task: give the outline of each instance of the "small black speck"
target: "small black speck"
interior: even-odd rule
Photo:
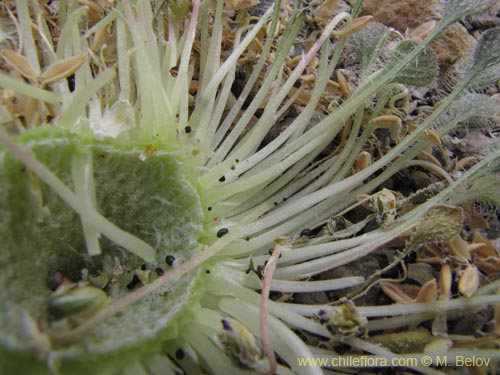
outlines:
[[[403,261],[408,262],[415,262],[417,258],[417,254],[416,252],[412,252],[408,254],[403,258]]]
[[[273,202],[273,205],[276,206],[278,205],[278,202]]]
[[[126,286],[128,290],[132,290],[133,289],[139,284],[140,284],[140,279],[136,276],[138,275],[134,275],[131,282]]]
[[[313,236],[313,231],[311,229],[305,228],[307,229],[303,229],[300,233],[301,238],[302,237],[307,237],[305,236],[309,237]]]
[[[205,272],[206,274],[210,274],[211,271],[207,269]]]
[[[283,200],[284,201],[286,202],[288,198],[286,197],[284,197]]]
[[[172,255],[167,255],[165,259],[166,263],[170,266],[172,266],[175,260],[175,257]]]
[[[239,163],[239,159],[235,159],[235,162],[238,163]]]
[[[68,77],[67,78],[68,87],[71,93],[72,92],[75,90],[75,74],[73,74]]]
[[[235,165],[231,165],[230,168],[231,170],[235,170]]]
[[[223,176],[219,178],[220,183],[221,182],[224,182],[226,180],[225,177],[226,176]]]
[[[207,209],[208,211],[212,211],[212,207],[210,205]]]
[[[248,275],[251,271],[250,267],[249,269],[246,270],[245,273],[246,274]]]
[[[246,237],[245,239],[246,241],[250,241],[250,237]]]
[[[229,230],[226,228],[222,228],[216,233],[218,234],[216,234],[218,238],[220,238],[227,234]]]
[[[162,276],[164,274],[164,270],[160,267],[157,267],[155,270],[158,276]]]
[[[178,349],[177,349],[175,353],[175,357],[179,360],[182,360],[183,359],[185,355],[184,351],[180,348]]]
[[[184,128],[186,134],[187,134],[191,133],[192,129],[190,126],[186,126],[185,129]]]
[[[147,268],[146,264],[142,264],[140,268],[142,271],[145,271]]]
[[[269,255],[272,255],[273,251],[273,249],[269,249],[268,252]]]

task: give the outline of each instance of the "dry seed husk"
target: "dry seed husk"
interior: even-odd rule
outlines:
[[[40,77],[42,85],[44,85],[52,83],[63,78],[67,78],[78,70],[85,60],[85,56],[81,55],[61,60],[59,60],[52,64],[44,71]]]
[[[415,301],[420,303],[429,302],[437,301],[438,293],[437,283],[435,279],[431,279],[433,280],[430,280],[422,286],[415,300]]]
[[[26,78],[36,81],[38,76],[38,75],[33,68],[27,59],[22,55],[15,52],[11,50],[6,49],[0,52],[0,53],[7,63],[18,72]]]
[[[471,259],[471,256],[469,251],[468,250],[467,245],[468,245],[466,241],[462,239],[462,237],[458,234],[457,234],[449,241],[448,242],[448,250],[449,248],[451,254],[460,258],[467,261]]]
[[[461,294],[467,297],[469,297],[478,289],[479,285],[479,272],[476,266],[470,264],[463,272],[462,276],[460,278],[458,285],[458,289]]]

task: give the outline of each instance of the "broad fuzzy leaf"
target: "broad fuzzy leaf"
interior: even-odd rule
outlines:
[[[476,47],[474,57],[474,65],[479,69],[484,69],[499,63],[500,61],[500,27],[498,27],[484,32],[481,36]]]
[[[40,303],[50,295],[49,285],[55,274],[60,273],[74,281],[80,280],[82,267],[88,269],[91,276],[98,274],[104,267],[104,255],[119,258],[123,273],[107,291],[114,299],[130,293],[128,286],[143,261],[135,255],[124,250],[105,238],[101,238],[102,256],[88,257],[79,217],[50,189],[31,174],[12,156],[2,151],[0,155],[0,236],[3,240],[0,255],[0,295],[3,301],[0,317],[0,330],[8,333],[13,346],[27,350],[30,344],[12,329],[8,311],[21,307],[35,317],[43,317]],[[38,159],[48,166],[66,183],[71,186],[71,162],[74,155],[83,146],[92,152],[97,210],[119,227],[135,235],[156,248],[157,259],[147,267],[151,270],[150,282],[157,277],[155,267],[169,267],[165,262],[166,255],[173,255],[180,262],[193,256],[199,249],[198,239],[203,231],[201,206],[198,193],[182,173],[183,163],[180,157],[174,153],[158,151],[144,161],[139,158],[140,151],[123,149],[109,142],[85,141],[76,136],[42,128],[24,134],[21,141],[33,151]],[[170,292],[159,291],[106,322],[84,338],[86,349],[82,350],[75,346],[57,351],[66,373],[76,373],[75,366],[80,369],[90,356],[97,369],[105,362],[112,360],[109,353],[112,348],[114,358],[131,355],[139,347],[145,350],[152,337],[157,337],[186,304],[196,274],[187,274],[180,278]],[[0,348],[0,362],[4,354]]]
[[[389,28],[378,22],[372,22],[365,27],[365,28],[351,36],[348,41],[349,46],[354,50],[360,62],[361,72],[370,74],[375,70],[376,60],[380,55],[389,35]]]
[[[500,109],[497,102],[489,96],[481,94],[471,93],[466,93],[450,107],[446,121],[450,122],[452,121],[457,123],[474,122],[478,122],[482,120],[489,120],[495,117],[499,113]]]
[[[424,86],[430,84],[436,76],[438,71],[438,66],[435,58],[429,51],[424,51],[409,63],[394,76],[392,81],[407,85],[420,86]],[[400,64],[414,49],[417,45],[415,41],[406,40],[398,44],[392,54],[384,70],[388,70],[393,68]]]
[[[449,25],[466,17],[473,14],[482,12],[486,10],[494,4],[497,0],[448,0],[446,5],[445,12],[441,21],[441,23],[445,25]]]

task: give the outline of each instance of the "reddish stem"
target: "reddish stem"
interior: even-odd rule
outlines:
[[[262,375],[272,375],[276,373],[277,367],[277,362],[275,354],[273,350],[269,332],[269,328],[267,322],[267,303],[269,296],[273,274],[276,268],[279,257],[284,246],[279,243],[277,243],[274,248],[272,253],[264,269],[264,273],[260,303],[260,324],[261,338],[264,352],[269,362],[269,370]]]

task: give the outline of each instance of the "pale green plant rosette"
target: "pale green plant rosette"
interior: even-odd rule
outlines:
[[[443,18],[422,42],[402,40],[388,52],[389,28],[355,16],[360,6],[330,18],[297,65],[284,73],[287,57],[304,23],[305,11],[286,16],[279,2],[243,27],[235,28],[230,53],[222,48],[228,14],[241,14],[219,0],[214,6],[208,2],[153,4],[147,1],[122,1],[103,10],[100,20],[87,27],[94,8],[59,1],[60,34],[57,43],[51,39],[46,15],[35,0],[15,2],[22,52],[1,52],[10,72],[0,74],[0,86],[37,101],[40,110],[52,113],[42,125],[15,132],[2,109],[0,164],[0,298],[0,372],[48,374],[234,374],[267,373],[272,365],[262,327],[262,304],[267,306],[272,348],[281,359],[278,374],[323,374],[319,366],[301,367],[297,358],[338,355],[303,342],[294,329],[343,342],[356,349],[389,358],[397,355],[366,340],[367,331],[408,326],[454,310],[500,303],[497,280],[469,297],[400,306],[356,306],[346,302],[342,308],[353,316],[349,322],[335,320],[332,307],[266,300],[258,291],[266,289],[289,294],[326,291],[363,285],[363,276],[318,281],[310,279],[326,270],[355,261],[409,230],[427,234],[414,237],[408,249],[438,238],[451,238],[462,222],[441,223],[431,215],[436,205],[445,213],[464,201],[500,202],[496,192],[478,191],[477,186],[493,186],[490,174],[497,170],[500,152],[495,150],[456,179],[438,167],[414,160],[428,145],[421,137],[430,128],[440,137],[471,120],[484,122],[498,115],[498,106],[487,96],[468,91],[499,80],[500,30],[485,31],[453,91],[407,136],[394,133],[394,147],[366,168],[349,174],[384,107],[407,95],[408,87],[430,85],[437,72],[437,63],[426,47],[448,26],[472,13],[487,9],[494,1],[448,1]],[[358,235],[374,215],[338,233],[317,230],[317,237],[300,238],[302,228],[322,228],[354,204],[356,195],[376,192],[381,184],[410,164],[428,168],[447,181],[421,203],[399,218],[382,206],[376,217],[377,227]],[[360,61],[359,86],[336,108],[317,119],[316,108],[347,44]],[[315,84],[300,114],[274,139],[265,145],[261,142],[294,102],[289,94],[316,55],[319,59]],[[117,59],[111,63],[90,47],[108,29]],[[239,63],[253,58],[244,89],[236,99],[231,92]],[[352,117],[352,129],[339,152],[319,157]],[[270,259],[278,263],[272,281],[263,281],[259,273]],[[282,258],[270,258],[268,250],[282,250]],[[414,370],[429,374],[437,370],[415,365]],[[74,74],[74,91],[62,78]],[[257,39],[261,45],[257,56],[250,53]],[[493,349],[481,351],[499,360]],[[35,40],[32,23],[43,38]],[[196,81],[196,94],[189,88]]]

